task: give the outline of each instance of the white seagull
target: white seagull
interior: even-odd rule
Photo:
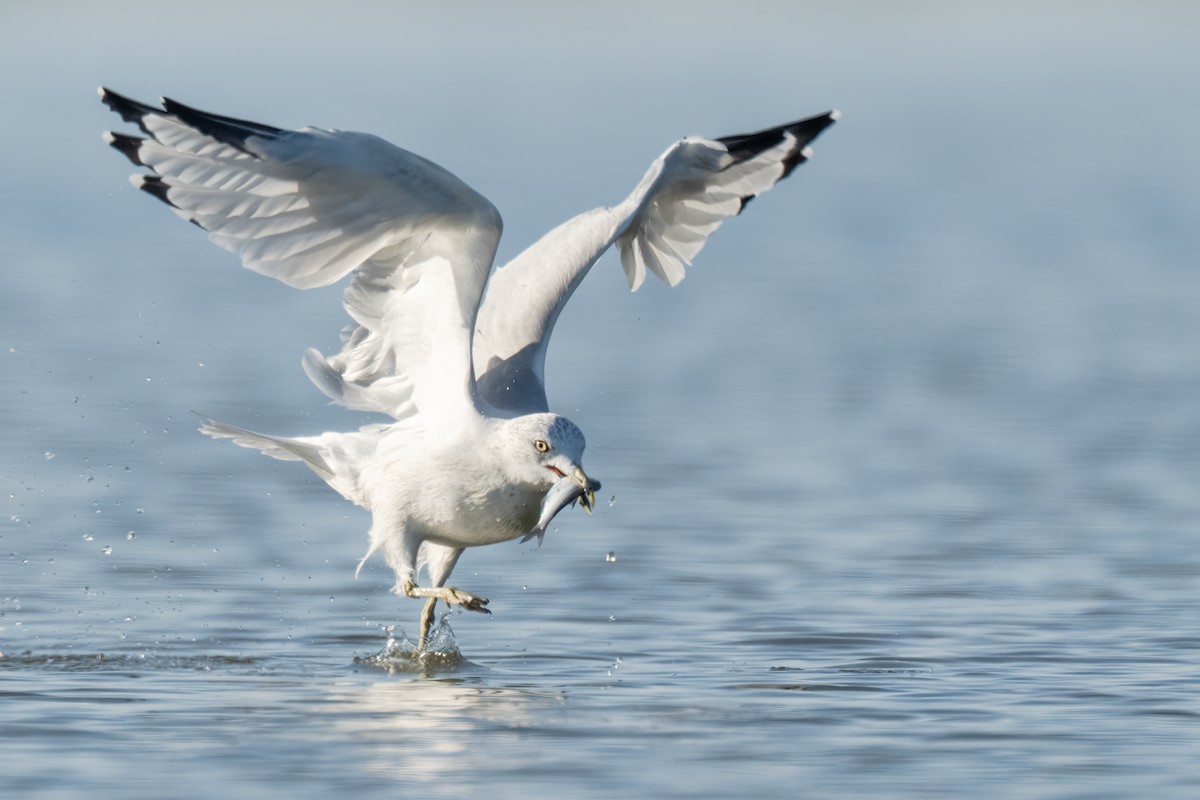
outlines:
[[[590,511],[598,485],[582,469],[585,438],[576,424],[548,410],[543,366],[552,329],[569,297],[601,255],[615,243],[631,290],[640,287],[648,271],[674,287],[713,231],[811,156],[810,142],[839,117],[836,111],[750,134],[711,139],[690,136],[673,144],[652,165],[630,195],[615,206],[588,211],[558,226],[503,267],[491,268],[503,226],[493,205],[446,169],[370,134],[311,128],[288,130],[205,112],[165,98],[154,108],[101,87],[100,100],[147,137],[105,132],[104,141],[150,172],[132,175],[133,184],[171,206],[175,213],[209,232],[209,240],[240,257],[245,267],[301,289],[330,285],[353,272],[343,303],[353,323],[342,332],[342,352],[328,358],[310,348],[303,357],[304,371],[322,392],[348,408],[391,415],[395,422],[295,438],[264,435],[206,418],[199,430],[277,458],[302,461],[341,495],[372,513],[367,558],[379,550],[396,575],[395,593],[425,599],[417,648],[424,651],[437,600],[485,613],[488,600],[445,584],[465,548],[542,534],[555,514],[578,499]],[[424,566],[429,585],[415,583]]]

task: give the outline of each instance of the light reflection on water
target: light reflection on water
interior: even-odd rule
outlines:
[[[20,797],[248,795],[295,798],[397,790],[435,797],[696,797],[893,796],[1194,797],[1197,704],[1200,337],[1196,160],[1195,9],[1164,3],[993,12],[855,3],[820,12],[769,3],[774,23],[743,37],[723,4],[719,27],[648,5],[643,29],[580,10],[535,36],[484,10],[452,20],[443,10],[410,9],[367,32],[299,10],[268,25],[244,8],[195,20],[173,42],[179,64],[97,35],[121,18],[121,41],[148,40],[172,25],[148,10],[50,24],[31,6],[0,29],[0,67],[31,78],[0,87],[7,106],[37,113],[1,132],[0,252],[10,267],[0,303],[0,481],[0,772],[6,792]],[[101,81],[141,97],[159,93],[268,122],[371,129],[446,163],[490,196],[506,215],[506,255],[570,213],[621,197],[651,157],[682,132],[722,134],[840,105],[847,114],[793,179],[721,230],[681,286],[627,295],[614,262],[601,263],[563,317],[549,359],[552,401],[588,433],[588,465],[616,498],[592,516],[564,513],[541,547],[508,545],[466,554],[454,580],[491,598],[494,616],[450,614],[445,658],[415,664],[387,643],[415,625],[419,605],[390,595],[391,573],[373,562],[354,580],[368,519],[296,468],[200,438],[189,408],[283,434],[359,424],[362,418],[324,406],[296,365],[305,346],[329,347],[344,320],[334,292],[297,293],[246,272],[122,182],[124,170],[93,135],[113,123],[90,92]],[[447,64],[445,30],[467,45]],[[214,41],[236,57],[212,59]]]

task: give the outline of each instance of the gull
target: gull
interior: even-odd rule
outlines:
[[[239,256],[244,267],[300,289],[328,286],[352,274],[342,299],[352,323],[342,331],[342,350],[330,358],[310,348],[301,363],[310,380],[330,399],[350,409],[387,414],[393,422],[298,437],[268,436],[204,417],[200,431],[279,459],[301,461],[342,496],[370,512],[369,547],[358,568],[379,552],[396,575],[395,594],[424,599],[417,650],[424,652],[437,601],[489,614],[487,599],[445,584],[465,548],[542,535],[557,512],[577,501],[590,512],[600,485],[583,470],[584,435],[572,421],[549,410],[543,369],[551,332],[568,299],[603,253],[615,244],[631,291],[640,288],[648,272],[674,287],[715,229],[811,157],[810,143],[839,117],[836,111],[748,134],[720,138],[684,137],[655,160],[629,196],[615,205],[587,211],[558,226],[501,268],[492,267],[502,228],[501,216],[489,201],[441,166],[370,134],[311,127],[289,130],[202,111],[164,97],[156,108],[101,87],[100,100],[144,135],[105,132],[103,140],[142,168],[130,181],[206,232],[213,243]],[[423,568],[428,583],[416,583]]]

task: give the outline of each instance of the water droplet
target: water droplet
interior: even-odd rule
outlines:
[[[611,507],[615,505],[616,501],[616,496],[614,495],[613,494],[608,502],[609,507]]]
[[[55,457],[55,453],[47,450],[44,454],[44,460],[51,460]]]
[[[615,615],[611,614],[610,614],[608,618],[609,622],[614,622],[617,620],[616,619]]]
[[[606,562],[613,563],[611,562],[616,562],[617,558],[615,552],[610,551],[606,554],[605,558]]]
[[[89,542],[94,540],[94,535],[90,533],[84,533],[81,538],[85,541]]]
[[[130,530],[126,535],[126,539],[131,541],[135,539],[136,535],[135,531]]]
[[[114,549],[110,546],[103,547],[101,552],[106,556],[112,555],[113,550]]]

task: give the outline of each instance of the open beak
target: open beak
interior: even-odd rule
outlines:
[[[582,493],[579,499],[585,510],[590,513],[595,504],[595,492],[601,488],[601,483],[588,477],[581,467],[577,467],[570,473],[570,478],[581,487]]]

